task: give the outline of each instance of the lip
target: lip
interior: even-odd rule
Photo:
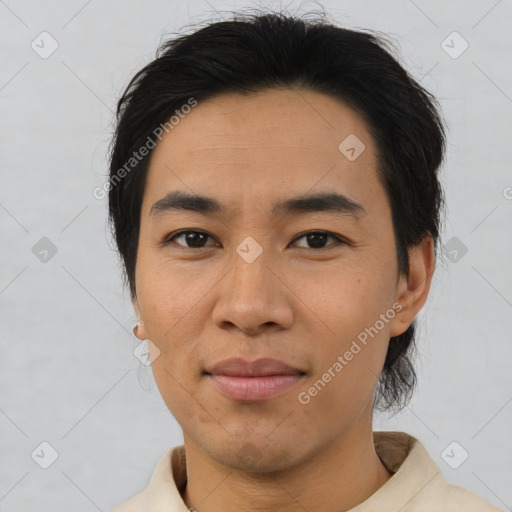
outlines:
[[[228,398],[241,401],[259,401],[269,399],[282,394],[294,387],[304,378],[305,372],[276,359],[264,358],[253,361],[247,361],[241,358],[233,358],[220,361],[206,371],[206,375],[215,387]]]
[[[292,375],[301,373],[305,373],[300,369],[289,365],[280,360],[269,358],[262,358],[252,361],[248,361],[238,357],[223,360],[217,363],[205,372],[214,375],[221,375],[239,377],[260,377],[278,375]]]

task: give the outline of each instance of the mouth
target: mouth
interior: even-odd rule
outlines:
[[[281,395],[296,386],[304,379],[306,372],[275,359],[264,358],[251,362],[238,358],[221,361],[213,366],[204,373],[214,387],[231,400],[253,402],[265,400]]]

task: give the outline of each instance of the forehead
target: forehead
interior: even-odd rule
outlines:
[[[359,202],[370,201],[372,195],[383,196],[383,190],[376,175],[377,161],[375,144],[364,121],[358,113],[339,100],[324,94],[308,90],[283,90],[266,91],[248,95],[225,94],[200,102],[165,135],[153,151],[149,167],[142,213],[148,214],[152,204],[172,190],[187,190],[191,193],[213,196],[228,206],[243,202],[246,207],[262,207],[266,204],[273,204],[287,195],[300,195],[310,192],[336,190]],[[364,147],[364,151],[355,159],[349,159],[343,151],[347,139],[358,152]]]

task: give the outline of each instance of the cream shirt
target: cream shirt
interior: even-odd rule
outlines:
[[[439,468],[429,455],[424,447],[416,438],[401,432],[373,431],[375,449],[382,462],[393,475],[388,481],[366,500],[348,512],[495,512],[504,511],[491,505],[475,494],[465,489],[446,482]],[[186,484],[186,461],[184,444],[168,450],[158,463],[148,485],[142,492],[111,510],[111,512],[187,512],[188,509],[181,496]]]

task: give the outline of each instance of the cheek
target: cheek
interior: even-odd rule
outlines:
[[[336,358],[331,361],[330,365],[322,369],[311,382],[309,387],[299,390],[303,392],[301,396],[302,404],[307,399],[309,403],[302,406],[308,419],[308,431],[312,436],[314,430],[319,435],[326,431],[338,433],[341,427],[353,424],[363,411],[370,406],[380,371],[380,359],[374,350],[364,349],[344,365],[342,370],[336,372],[333,366]]]
[[[340,415],[357,413],[371,398],[384,362],[389,340],[389,324],[381,319],[383,314],[389,323],[393,316],[385,314],[390,310],[393,284],[391,279],[378,277],[380,273],[375,271],[376,265],[360,266],[331,273],[322,282],[316,281],[313,290],[304,302],[311,301],[315,306],[315,311],[321,319],[322,333],[321,345],[315,351],[316,364],[311,377],[301,391],[306,393],[305,400],[311,400],[307,406],[312,422],[318,412],[326,421],[339,421]]]
[[[137,294],[148,332],[148,336],[159,345],[178,344],[179,340],[177,334],[191,331],[193,337],[193,329],[199,330],[206,320],[198,315],[203,300],[216,282],[215,276],[210,276],[203,271],[199,276],[197,271],[191,272],[192,266],[171,264],[165,257],[145,253],[140,250],[137,265]]]
[[[188,396],[186,391],[191,387],[189,383],[196,376],[200,354],[199,346],[200,334],[206,321],[200,314],[201,300],[205,294],[205,287],[196,286],[181,273],[173,271],[156,261],[152,264],[151,260],[142,258],[138,261],[137,276],[137,295],[145,325],[147,337],[158,347],[159,354],[152,364],[153,373],[161,394],[168,405],[184,402]]]
[[[322,339],[323,350],[315,350],[316,364],[311,376],[299,392],[303,393],[300,403],[304,405],[312,429],[320,433],[328,426],[334,431],[351,417],[350,424],[367,407],[369,407],[384,363],[389,339],[385,328],[377,332],[372,330],[376,320],[364,310],[354,307],[353,313],[347,310],[347,317],[339,317],[336,332],[337,336]]]
[[[293,291],[304,305],[304,314],[311,318],[311,325],[316,331],[341,342],[345,342],[350,338],[357,336],[364,328],[374,324],[381,314],[385,312],[392,302],[394,286],[392,280],[392,272],[381,269],[379,262],[372,259],[365,262],[345,261],[339,263],[326,265],[311,272],[298,272],[291,282],[294,282]]]

